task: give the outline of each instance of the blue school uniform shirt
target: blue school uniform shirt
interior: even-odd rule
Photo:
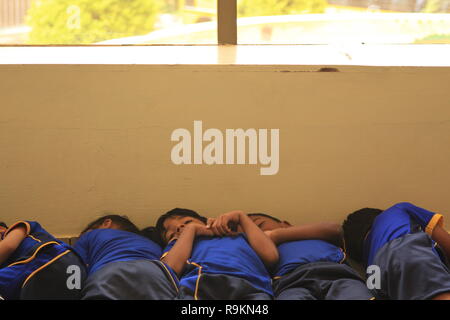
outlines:
[[[50,261],[54,261],[71,251],[71,247],[65,243],[55,238],[44,229],[39,223],[32,221],[19,221],[11,226],[2,236],[2,240],[6,237],[9,232],[18,226],[23,225],[26,229],[26,237],[11,255],[0,267],[0,296],[6,299],[18,299],[20,296],[20,291],[23,285],[38,272],[50,264]]]
[[[431,236],[434,226],[443,224],[443,219],[442,215],[438,214],[416,206],[410,203],[400,203],[391,207],[380,214],[375,218],[371,228],[364,242],[364,260],[367,266],[372,265],[374,259],[378,251],[387,243],[392,240],[414,232],[422,231],[427,233]],[[434,253],[439,256],[438,252],[433,248]]]
[[[84,234],[79,238],[74,247],[75,251],[79,254],[87,266],[88,275],[92,274],[108,263],[120,261],[143,260],[159,260],[162,250],[160,246],[154,242],[144,237],[134,233],[126,231],[114,229],[95,229]]]
[[[318,262],[325,262],[342,263],[345,259],[345,254],[342,249],[330,243],[320,240],[300,240],[296,241],[292,241],[283,243],[278,245],[279,261],[273,273],[275,277],[280,277],[285,275],[302,265]]]
[[[184,286],[195,292],[198,277],[202,274],[219,274],[232,276],[242,278],[248,281],[256,288],[273,296],[270,276],[262,261],[247,241],[245,234],[239,234],[235,236],[219,237],[199,237],[194,240],[191,256],[188,262],[192,268],[186,268],[186,269],[180,280],[180,286]],[[163,258],[177,241],[174,239],[165,249]]]

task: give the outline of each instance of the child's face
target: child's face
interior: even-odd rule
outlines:
[[[163,224],[165,230],[162,235],[163,240],[167,243],[174,239],[177,239],[181,233],[181,232],[186,225],[190,223],[194,223],[198,224],[205,225],[201,220],[193,217],[187,216],[173,216],[166,219]]]
[[[284,224],[267,217],[255,215],[256,216],[249,216],[252,220],[260,229],[264,231],[268,231],[284,227]]]

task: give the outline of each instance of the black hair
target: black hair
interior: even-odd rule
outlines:
[[[363,208],[352,213],[348,215],[342,226],[343,229],[346,251],[352,259],[361,264],[364,264],[363,258],[364,242],[365,238],[371,227],[376,217],[384,211],[380,209],[370,208]]]
[[[161,236],[161,235],[156,228],[157,227],[151,226],[145,228],[140,231],[140,235],[156,243],[162,247],[166,246],[165,245],[164,241]]]
[[[191,217],[199,219],[201,221],[206,224],[207,222],[207,218],[200,215],[196,212],[192,210],[188,209],[178,208],[174,208],[159,217],[156,223],[156,229],[160,236],[166,231],[164,227],[164,223],[168,218],[176,216],[183,217]]]
[[[122,215],[110,214],[111,215],[106,215],[99,218],[88,224],[84,230],[80,233],[82,234],[86,232],[91,229],[97,229],[105,220],[109,219],[120,227],[121,230],[139,234],[139,230],[135,224],[131,222],[127,216]]]
[[[274,217],[264,213],[250,213],[246,215],[250,217],[253,216],[260,216],[264,217],[269,218],[279,223],[282,223],[282,221],[277,218]]]
[[[6,224],[7,223],[1,222],[0,221],[0,226],[6,228],[8,228]]]

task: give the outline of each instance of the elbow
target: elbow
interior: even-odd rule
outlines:
[[[271,268],[275,266],[278,263],[279,259],[279,254],[277,249],[275,247],[275,250],[271,250],[271,251],[266,253],[265,255],[264,264],[267,266],[265,267]]]
[[[181,275],[182,277],[183,271],[184,268],[182,267],[175,268],[171,267],[172,269],[180,279]]]
[[[173,270],[179,278],[182,274],[184,269],[184,265],[181,264],[171,260],[169,256],[168,258],[167,256],[163,258],[162,257],[161,262],[162,262]]]

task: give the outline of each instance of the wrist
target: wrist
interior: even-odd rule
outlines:
[[[207,235],[210,230],[206,225],[195,224],[193,225],[194,231],[194,235],[195,237]]]
[[[183,229],[181,233],[182,234],[193,234],[195,236],[197,232],[197,225],[195,224],[187,224]]]

